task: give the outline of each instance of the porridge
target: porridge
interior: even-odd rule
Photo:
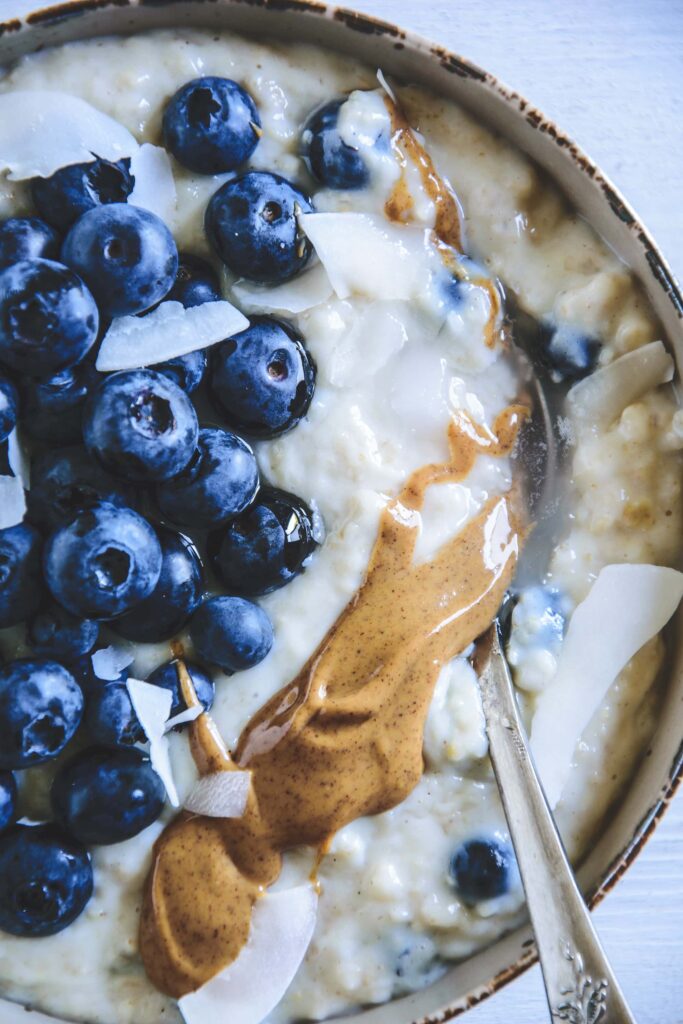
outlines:
[[[584,610],[610,588],[608,568],[653,567],[652,587],[679,594],[683,420],[669,384],[674,367],[659,340],[659,326],[635,279],[529,161],[459,109],[412,85],[393,89],[371,69],[313,48],[253,42],[192,29],[78,43],[26,57],[0,79],[0,306],[0,426],[7,420],[1,565],[0,864],[24,903],[0,883],[0,993],[9,999],[90,1024],[205,1020],[222,976],[224,1006],[233,1006],[235,969],[273,923],[291,916],[280,943],[302,948],[278,994],[263,992],[263,1015],[273,1022],[319,1019],[414,991],[524,920],[523,896],[490,762],[470,649],[508,595],[508,655],[524,717],[568,849],[578,859],[630,778],[656,724],[666,615],[609,673],[588,715],[566,720],[571,747],[551,782],[547,745],[561,713],[560,686]],[[549,557],[515,571],[534,537],[517,437],[523,437],[531,400],[513,351],[525,316],[535,318],[533,358],[559,403],[565,480]],[[45,134],[38,147],[14,124],[19,110]],[[60,295],[46,319],[43,297]]]

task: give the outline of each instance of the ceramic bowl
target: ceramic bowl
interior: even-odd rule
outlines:
[[[594,163],[562,132],[527,100],[469,61],[398,27],[348,10],[309,0],[70,0],[0,24],[0,66],[41,47],[104,34],[128,34],[152,28],[196,26],[310,42],[334,51],[353,55],[397,78],[418,83],[461,105],[532,157],[553,178],[574,205],[639,277],[659,318],[680,369],[683,364],[683,296],[656,245],[627,202]],[[625,797],[613,813],[579,872],[580,884],[593,905],[616,883],[638,854],[668,805],[683,774],[683,720],[679,714],[683,695],[683,629],[673,630],[666,691],[658,729]],[[338,1024],[435,1024],[464,1012],[519,974],[536,959],[529,926],[506,936],[473,957],[452,967],[437,983],[409,997],[337,1019]],[[4,1024],[27,1020],[24,1010],[4,1004],[0,1010]],[[37,1014],[28,1019],[29,1024],[49,1020]]]

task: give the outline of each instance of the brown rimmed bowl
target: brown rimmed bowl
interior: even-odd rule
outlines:
[[[524,98],[469,61],[390,23],[312,0],[68,0],[0,24],[0,67],[42,47],[105,34],[128,34],[160,27],[203,27],[308,42],[333,51],[350,54],[400,79],[420,84],[457,103],[533,158],[551,177],[577,209],[639,278],[659,319],[680,371],[683,366],[683,295],[651,236],[613,185],[576,144]],[[670,630],[673,643],[658,727],[627,792],[580,868],[579,879],[591,905],[595,905],[615,884],[642,849],[672,799],[683,775],[683,616],[678,616],[678,628]],[[467,960],[451,967],[437,983],[409,996],[337,1019],[342,1024],[434,1024],[455,1017],[502,987],[536,961],[531,929],[526,926],[504,937]],[[3,1024],[25,1021],[31,1024],[52,1020],[37,1014],[26,1018],[23,1008],[0,1003]]]

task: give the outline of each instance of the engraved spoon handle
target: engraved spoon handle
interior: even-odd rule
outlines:
[[[509,669],[501,647],[497,621],[479,641],[476,660],[491,757],[512,839],[534,931],[552,1020],[581,1024],[636,1024],[591,922],[589,913],[579,890],[529,753],[524,728],[520,719]]]

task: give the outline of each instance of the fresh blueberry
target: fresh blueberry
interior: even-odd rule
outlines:
[[[550,336],[545,353],[545,360],[549,365],[551,378],[556,382],[576,380],[587,375],[595,368],[601,348],[601,342],[597,338],[589,336],[577,328],[564,324],[555,328]]]
[[[44,557],[44,568],[47,584],[56,600],[75,615],[85,618],[110,618],[128,611],[152,593],[159,579],[162,561],[161,546],[151,525],[133,510],[103,503],[77,514],[69,524],[57,529],[47,541]]]
[[[82,691],[71,672],[55,661],[23,659],[6,663],[0,670],[0,769],[22,769],[47,761],[60,753],[73,736],[81,720],[84,700]]]
[[[147,210],[121,203],[92,208],[76,222],[67,235],[62,248],[63,261],[75,269],[89,285],[103,314],[112,317],[143,312],[156,304],[166,296],[174,282],[178,266],[177,249],[171,233],[160,218]]]
[[[53,935],[63,930],[77,918],[88,903],[93,889],[93,873],[90,857],[86,849],[53,824],[34,826],[18,825],[0,839],[0,930],[21,937],[35,938]]]
[[[123,507],[133,503],[135,496],[132,486],[111,475],[80,446],[73,446],[44,453],[34,458],[31,467],[32,488],[28,493],[28,518],[39,527],[49,530],[69,522],[79,512],[102,502]]]
[[[172,660],[158,667],[148,678],[147,682],[163,687],[172,693],[173,701],[170,715],[174,716],[185,710],[187,706],[181,691],[177,668],[178,660]],[[212,678],[195,663],[185,662],[185,666],[191,678],[197,696],[205,711],[209,710],[214,702],[215,688]]]
[[[126,202],[134,186],[134,178],[130,172],[130,160],[126,159],[113,163],[97,157],[92,162],[75,164],[61,168],[48,178],[34,178],[31,183],[33,200],[41,215],[53,226],[65,232],[74,222],[91,209],[106,204]]]
[[[21,260],[39,258],[54,260],[59,259],[60,239],[56,231],[48,224],[36,217],[16,217],[0,222],[0,267],[9,266]]]
[[[302,155],[312,175],[324,185],[332,189],[353,190],[365,187],[369,181],[368,169],[358,149],[344,142],[338,129],[339,114],[345,100],[338,99],[329,102],[316,110],[309,116],[302,133]]]
[[[466,903],[472,904],[502,896],[509,890],[514,860],[514,855],[509,845],[496,838],[492,837],[487,839],[472,839],[465,842],[455,851],[450,864],[450,877],[458,893]]]
[[[163,363],[153,365],[151,369],[165,376],[188,394],[194,393],[202,382],[207,368],[207,355],[205,350],[199,349],[181,356],[175,357]]]
[[[3,376],[0,376],[0,443],[5,441],[16,425],[18,412],[18,397],[16,389],[10,380]]]
[[[42,538],[36,529],[25,523],[0,530],[0,628],[16,625],[35,614],[44,599],[44,586],[42,576]]]
[[[179,89],[170,100],[164,112],[162,127],[164,145],[183,166],[202,174],[216,174],[234,170],[250,158],[261,136],[259,114],[252,98],[240,85],[229,79],[212,76],[192,80]]]
[[[27,381],[22,393],[22,427],[26,434],[34,439],[50,445],[65,445],[80,442],[82,434],[82,412],[87,397],[102,378],[91,360],[87,359],[76,366],[63,370],[47,379]]]
[[[155,588],[152,593],[128,613],[117,619],[112,625],[116,632],[129,640],[141,642],[159,642],[170,639],[182,629],[200,602],[203,592],[203,570],[201,560],[193,542],[180,533],[162,526],[158,531],[162,554],[161,572]]]
[[[152,370],[121,371],[108,376],[86,404],[83,423],[83,433],[86,446],[107,469],[131,480],[143,482],[167,480],[181,472],[189,462],[196,449],[199,429],[195,410],[187,394],[165,376]]]
[[[146,737],[133,706],[125,682],[116,681],[104,683],[100,681],[99,685],[93,685],[87,695],[85,722],[90,738],[98,745],[108,747],[130,747],[145,741]]]
[[[74,271],[58,263],[43,259],[22,260],[0,272],[0,360],[11,368],[31,376],[45,376],[75,364],[85,356],[97,338],[99,317],[94,298],[83,282]]]
[[[27,629],[27,640],[35,656],[63,660],[68,663],[90,652],[98,641],[99,625],[95,621],[74,616],[59,605],[54,603],[48,608],[39,612],[29,623]]]
[[[209,539],[209,550],[216,573],[230,592],[252,597],[266,594],[287,584],[303,570],[305,562],[317,546],[312,512],[300,499],[283,491],[268,488],[260,491],[254,503],[237,518],[212,534]]]
[[[60,770],[54,780],[51,793],[52,805],[57,820],[77,839],[90,845],[105,845],[117,843],[131,838],[153,823],[160,816],[165,800],[165,791],[162,781],[149,762],[139,751],[131,749],[105,749],[91,748],[77,755]]]
[[[200,657],[207,661],[218,665],[226,671],[231,673],[250,668],[261,662],[270,651],[273,641],[273,629],[269,618],[265,611],[256,604],[243,598],[230,596],[209,597],[197,610],[191,620],[190,633],[195,648]]]
[[[216,252],[233,273],[261,283],[275,284],[289,280],[302,270],[311,255],[312,247],[306,236],[300,231],[297,219],[298,213],[312,213],[312,205],[300,190],[281,176],[267,172],[251,171],[224,184],[212,197],[207,208],[205,224],[207,235]]]
[[[189,526],[209,529],[241,513],[254,500],[259,484],[259,475],[255,456],[249,445],[236,435],[218,428],[202,428],[199,433],[198,447],[194,457],[180,475],[158,486],[156,491],[157,501],[162,512],[173,521]]]
[[[209,379],[212,398],[228,424],[237,430],[259,439],[273,438],[293,428],[307,412],[314,392],[316,371],[311,357],[305,347],[301,336],[289,323],[270,317],[253,317],[247,329],[220,343],[213,352]]]
[[[175,282],[167,297],[170,300],[179,301],[186,308],[194,307],[210,301],[218,301],[222,299],[219,277],[212,265],[207,261],[191,253],[181,252]]]
[[[16,781],[14,776],[11,772],[5,771],[0,771],[0,834],[6,831],[15,821],[17,817],[17,810],[18,794]]]

